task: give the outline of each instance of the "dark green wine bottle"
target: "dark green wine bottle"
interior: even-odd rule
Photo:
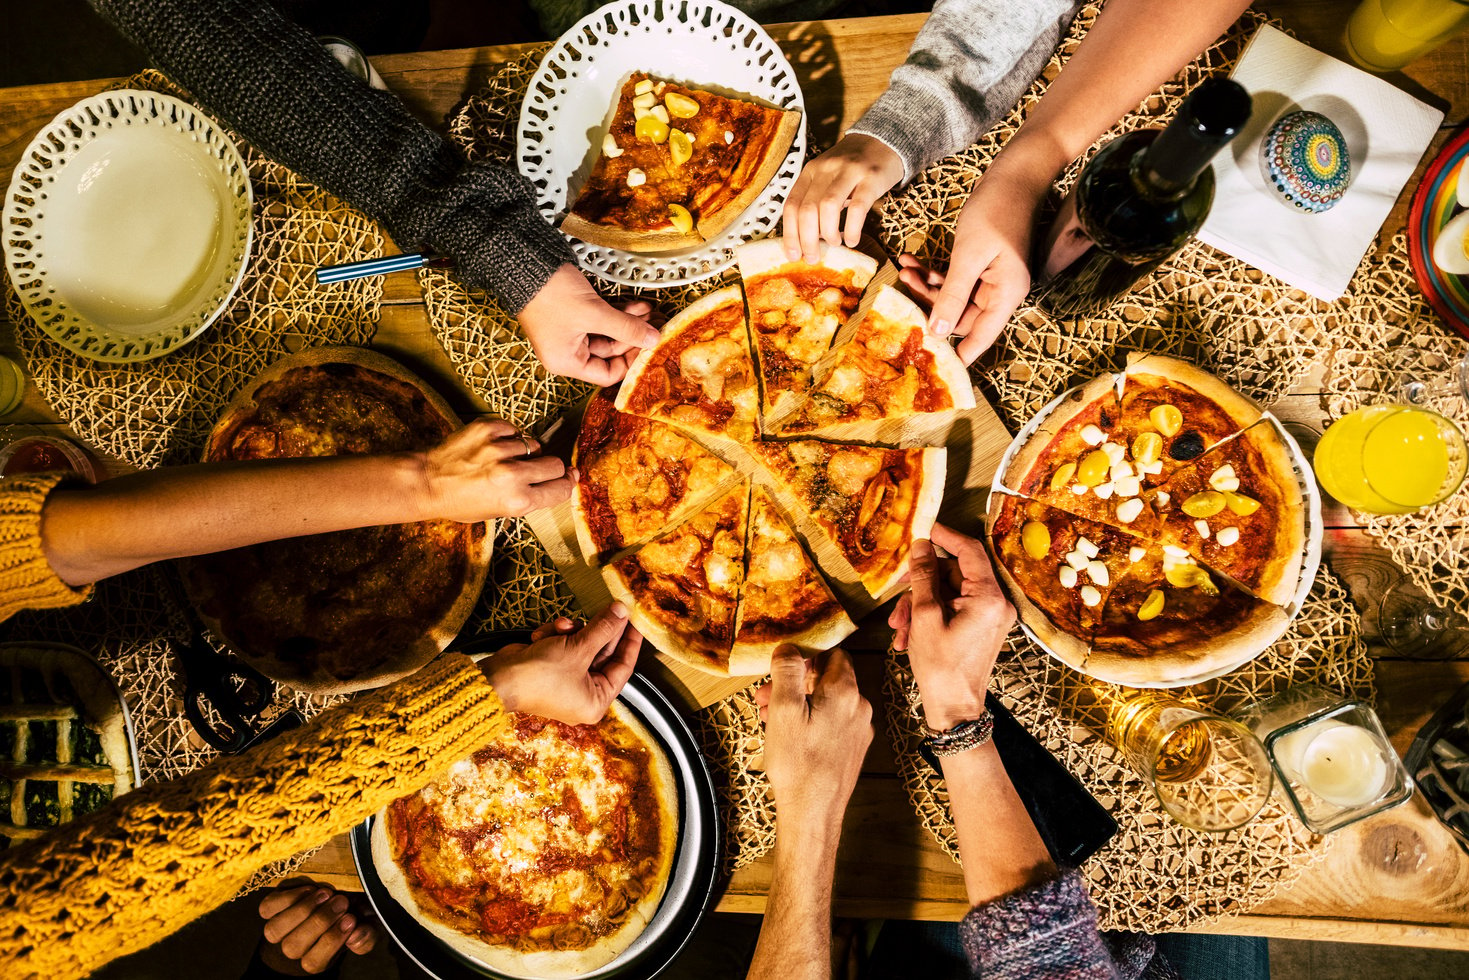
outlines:
[[[1040,307],[1052,316],[1063,319],[1091,315],[1107,308],[1176,252],[1200,229],[1209,212],[1215,188],[1210,160],[1245,126],[1251,112],[1251,96],[1234,80],[1220,77],[1205,80],[1186,98],[1174,119],[1164,129],[1133,131],[1105,145],[1083,171],[1043,241],[1034,262]]]

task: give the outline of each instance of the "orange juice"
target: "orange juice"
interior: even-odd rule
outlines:
[[[1347,51],[1362,67],[1378,72],[1395,71],[1446,41],[1469,22],[1469,3],[1464,0],[1363,0],[1348,22],[1346,34]]]
[[[1463,437],[1446,419],[1430,411],[1395,404],[1360,408],[1328,427],[1317,447],[1313,463],[1317,477],[1329,494],[1353,509],[1382,514],[1408,513],[1439,501],[1457,489],[1464,476],[1465,453]]]

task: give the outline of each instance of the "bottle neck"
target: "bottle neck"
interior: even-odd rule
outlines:
[[[1132,178],[1139,190],[1150,196],[1171,199],[1181,198],[1191,191],[1216,154],[1239,133],[1249,118],[1251,107],[1250,95],[1240,86],[1228,78],[1213,78],[1202,83],[1184,102],[1175,118],[1132,161]]]

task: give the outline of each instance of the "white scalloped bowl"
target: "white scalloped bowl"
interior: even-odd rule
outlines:
[[[528,85],[517,128],[517,166],[535,186],[541,213],[554,224],[564,217],[571,195],[591,172],[610,118],[614,98],[629,73],[639,70],[684,84],[732,96],[751,96],[782,108],[802,111],[803,121],[779,171],[758,199],[720,236],[695,248],[652,254],[639,254],[568,239],[583,268],[608,281],[625,285],[666,287],[698,281],[731,266],[738,243],[770,233],[779,220],[783,202],[800,171],[806,148],[804,102],[793,69],[771,37],[745,14],[717,0],[624,0],[601,7],[564,33],[548,53]]]
[[[117,90],[86,99],[57,116],[30,144],[13,174],[3,210],[3,241],[6,269],[24,307],[48,335],[78,354],[103,362],[134,362],[158,357],[197,337],[228,305],[247,265],[252,235],[252,192],[247,170],[235,144],[196,108],[173,97],[147,91]]]

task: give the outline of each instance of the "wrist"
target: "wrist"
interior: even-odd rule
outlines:
[[[390,498],[405,501],[407,513],[399,522],[403,523],[435,519],[443,515],[436,512],[441,509],[438,481],[426,450],[395,454],[385,459],[388,468],[387,487],[395,491]]]
[[[828,852],[834,853],[839,842],[845,807],[798,806],[782,809],[777,803],[776,810],[776,830],[777,842],[786,844],[788,853],[795,855],[818,855]]]
[[[996,156],[984,174],[981,183],[999,179],[1007,184],[1007,190],[1022,195],[1025,199],[1039,203],[1049,192],[1053,183],[1073,158],[1060,143],[1043,134],[1032,134],[1027,138],[1022,129]]]

